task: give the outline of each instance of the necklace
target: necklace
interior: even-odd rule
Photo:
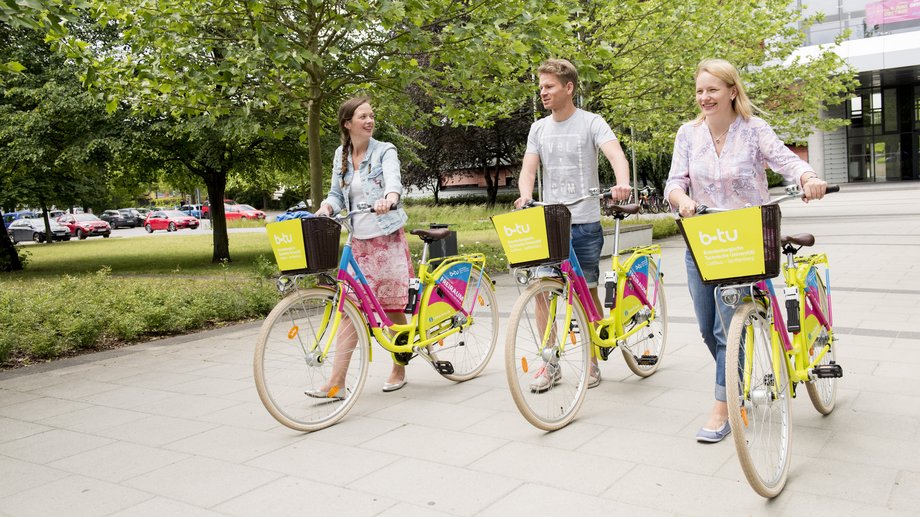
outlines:
[[[718,145],[721,141],[723,137],[725,137],[730,128],[730,126],[728,130],[727,128],[720,136],[714,138],[714,142]]]

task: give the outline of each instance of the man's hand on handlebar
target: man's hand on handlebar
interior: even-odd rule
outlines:
[[[618,201],[624,200],[628,199],[630,195],[632,190],[629,184],[619,184],[610,188],[611,198]]]
[[[526,207],[532,200],[532,198],[528,196],[522,196],[515,200],[514,205],[515,209],[520,209]]]

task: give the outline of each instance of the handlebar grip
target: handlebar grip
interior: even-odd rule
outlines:
[[[604,199],[611,199],[612,197],[612,195],[610,191],[608,190],[603,193],[601,197]]]
[[[840,191],[840,186],[835,184],[833,185],[828,185],[825,192],[828,193],[836,193]]]

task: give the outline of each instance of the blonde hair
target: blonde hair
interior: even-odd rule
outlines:
[[[733,111],[747,120],[753,116],[755,108],[746,93],[738,71],[731,63],[723,59],[705,59],[698,64],[694,77],[694,79],[698,78],[701,73],[706,72],[725,82],[729,88],[734,88],[736,92],[736,96],[732,101],[732,107]],[[699,116],[695,119],[695,122],[702,122],[706,116],[701,112]]]
[[[537,70],[537,74],[552,74],[558,78],[563,87],[570,82],[573,84],[573,92],[577,91],[578,83],[578,73],[576,67],[569,61],[565,59],[548,59],[541,64]]]

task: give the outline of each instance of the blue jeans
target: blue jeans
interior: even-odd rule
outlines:
[[[717,293],[715,285],[704,285],[699,272],[688,249],[685,258],[689,289],[700,331],[704,341],[716,363],[715,390],[715,399],[722,402],[726,401],[725,372],[726,339],[726,328],[730,322],[735,309],[716,299]],[[716,308],[717,304],[722,315],[721,320]]]
[[[599,279],[599,260],[604,241],[603,232],[600,222],[571,224],[571,239],[574,252],[589,287],[596,287]]]

